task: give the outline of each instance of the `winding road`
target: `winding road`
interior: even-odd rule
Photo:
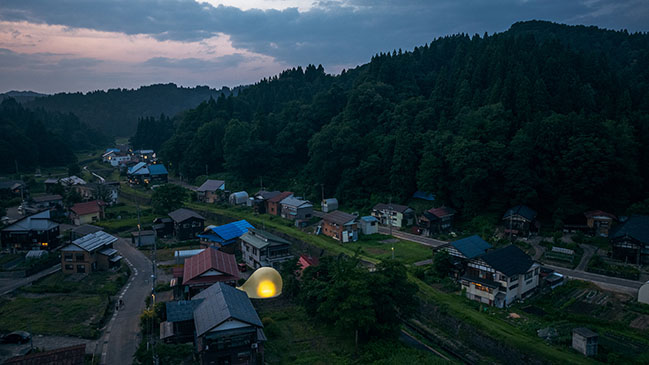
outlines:
[[[98,344],[98,349],[101,353],[101,363],[119,365],[132,363],[134,354],[140,342],[139,318],[145,307],[145,299],[151,292],[152,263],[144,254],[132,246],[124,239],[120,238],[114,245],[131,268],[131,277],[118,296],[124,303],[123,307],[116,311],[105,328],[104,334]]]

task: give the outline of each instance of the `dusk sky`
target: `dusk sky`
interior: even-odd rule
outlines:
[[[422,0],[338,0],[322,1],[300,0],[114,0],[1,0],[0,5],[0,93],[12,90],[30,90],[47,93],[115,88],[136,88],[142,85],[171,82],[184,86],[206,85],[217,88],[252,83],[291,67],[322,64],[328,74],[368,62],[374,53],[400,48],[407,50],[431,41],[436,37],[458,33],[481,34],[505,31],[513,22],[534,19],[645,32],[649,30],[649,0]]]

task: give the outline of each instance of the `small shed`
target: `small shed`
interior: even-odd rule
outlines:
[[[249,196],[247,192],[243,191],[239,191],[241,192],[236,192],[231,194],[229,197],[229,203],[233,205],[239,205],[246,204],[248,200]]]
[[[365,216],[360,219],[360,224],[361,232],[366,235],[368,235],[378,233],[378,222],[379,222],[377,218],[372,216]]]
[[[328,198],[330,199],[325,199],[321,202],[321,206],[322,212],[329,213],[327,212],[332,212],[338,209],[339,204],[336,198]]]
[[[649,281],[648,281],[642,285],[639,289],[638,294],[638,302],[649,304]]]
[[[144,230],[140,231],[131,232],[132,244],[138,247],[144,247],[153,246],[155,242],[156,236],[155,232],[152,230]]]
[[[583,327],[573,329],[572,334],[572,347],[579,352],[587,356],[593,356],[597,355],[598,339],[598,334],[589,329],[584,327]]]

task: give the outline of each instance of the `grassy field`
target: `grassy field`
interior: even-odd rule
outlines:
[[[342,244],[354,250],[360,248],[362,253],[377,259],[382,260],[388,259],[392,257],[392,247],[394,247],[395,258],[407,264],[408,264],[432,258],[432,249],[417,243],[396,239],[391,239],[385,235],[377,234],[367,236],[362,236],[358,242],[353,242]]]
[[[38,334],[53,335],[66,335],[87,338],[98,338],[101,321],[108,306],[108,297],[99,295],[73,295],[68,294],[39,297],[20,296],[0,301],[0,331],[7,332],[22,330]]]
[[[342,334],[334,329],[312,321],[302,308],[296,305],[287,303],[279,307],[263,308],[259,309],[259,315],[265,327],[264,331],[268,338],[265,348],[265,359],[268,363],[277,364],[406,364],[436,364],[447,363],[429,353],[408,347],[394,340],[389,343],[380,343],[360,344],[359,349],[355,348],[353,334],[348,333]]]
[[[98,295],[115,295],[126,282],[128,276],[126,272],[126,265],[118,272],[95,272],[87,275],[80,280],[75,280],[77,276],[65,275],[60,271],[37,281],[30,286],[24,287],[21,291],[29,293],[68,293]]]

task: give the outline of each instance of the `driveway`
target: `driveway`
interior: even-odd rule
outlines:
[[[139,318],[145,307],[145,298],[151,294],[152,262],[142,253],[133,247],[125,240],[121,238],[113,245],[119,251],[131,268],[132,273],[131,277],[119,296],[124,302],[123,307],[116,311],[107,325],[98,346],[101,351],[102,364],[132,364],[133,356],[140,342]]]
[[[431,247],[438,247],[446,244],[449,242],[434,239],[427,237],[404,232],[400,231],[396,228],[393,227],[392,232],[392,236],[398,238],[405,240],[410,241]],[[390,231],[389,227],[379,226],[378,230],[380,234],[389,235]]]
[[[580,271],[585,271],[589,261],[597,251],[597,247],[585,244],[581,244],[580,246],[584,251],[581,260],[579,264],[576,268],[575,270]]]

